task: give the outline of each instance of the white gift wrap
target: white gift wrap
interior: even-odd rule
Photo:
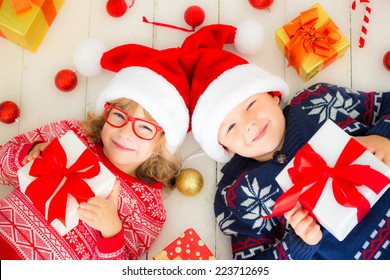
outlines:
[[[357,209],[343,206],[336,201],[332,190],[331,178],[329,178],[319,199],[313,211],[319,222],[323,226],[341,242],[355,226],[358,222],[357,217]],[[327,120],[314,136],[308,142],[315,152],[322,156],[329,166],[334,166],[345,146],[351,137],[334,123],[332,120]],[[382,173],[390,179],[390,168],[372,154],[367,149],[359,158],[351,164],[358,164],[369,165],[374,169]],[[372,207],[390,186],[389,183],[378,195],[366,186],[360,186],[356,188],[369,202]],[[276,178],[276,180],[284,191],[288,190],[292,186],[292,182],[288,174],[287,170],[293,166],[294,159],[292,159]]]
[[[96,176],[90,179],[83,179],[90,187],[95,194],[96,197],[106,197],[112,190],[116,177],[99,161],[100,169],[100,173]],[[80,156],[83,152],[87,148],[75,134],[73,131],[69,131],[58,139],[67,156],[67,168],[69,168]],[[62,236],[67,233],[78,224],[79,220],[77,212],[78,204],[76,200],[72,195],[68,194],[66,209],[66,228],[57,218],[50,223]],[[29,173],[33,160],[20,169],[18,172],[19,183],[22,192],[25,193],[26,189],[30,183],[36,179],[36,177],[30,176]],[[46,204],[46,217],[51,200],[64,183],[67,178],[64,178],[54,193],[49,199]]]

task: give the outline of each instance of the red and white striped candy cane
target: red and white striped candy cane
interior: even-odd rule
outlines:
[[[359,41],[359,47],[362,48],[363,48],[366,40],[367,31],[367,27],[369,23],[371,12],[371,5],[370,0],[360,0],[357,2],[361,3],[365,3],[366,5],[363,21],[362,25],[361,30]],[[356,2],[358,1],[353,1],[352,5],[352,9],[355,10],[356,8]]]

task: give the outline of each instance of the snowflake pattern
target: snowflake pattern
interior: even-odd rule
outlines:
[[[225,218],[225,213],[223,212],[217,216],[216,219],[217,223],[218,223],[221,230],[225,235],[237,235],[238,232],[233,230],[232,230],[231,226],[234,222],[235,224],[235,219],[231,219],[232,215],[231,211]]]
[[[354,103],[352,98],[345,99],[340,92],[337,92],[335,97],[330,94],[321,95],[319,98],[314,98],[309,101],[313,104],[312,105],[306,106],[302,106],[302,110],[310,110],[308,115],[318,115],[318,123],[321,123],[328,119],[336,121],[338,114],[348,115],[354,118],[359,117],[359,112],[355,109],[360,103],[360,101]]]
[[[252,229],[258,229],[256,234],[260,234],[265,228],[269,232],[275,224],[272,219],[264,219],[260,217],[263,216],[268,215],[273,211],[271,210],[275,202],[273,199],[274,195],[280,191],[277,189],[273,192],[271,192],[272,186],[270,185],[263,187],[259,187],[258,179],[254,177],[251,184],[247,174],[245,178],[246,185],[242,184],[240,186],[241,190],[245,195],[246,199],[239,204],[244,207],[246,212],[249,212],[242,217],[242,218],[253,221]]]
[[[69,231],[66,237],[67,240],[69,240],[69,244],[74,243],[75,245],[78,241],[78,236],[73,232],[75,231]]]
[[[272,212],[272,208],[275,203],[274,196],[281,190],[276,189],[272,192],[272,185],[261,187],[260,188],[258,180],[255,176],[250,180],[247,174],[244,179],[240,181],[239,186],[235,191],[236,194],[240,193],[240,198],[244,198],[241,200],[234,200],[239,204],[238,211],[242,211],[241,218],[249,221],[252,225],[252,229],[257,230],[257,234],[260,234],[263,230],[270,231],[275,225],[274,219],[264,219],[260,217],[263,216],[268,215]],[[236,221],[231,212],[226,213],[222,212],[217,217],[217,221],[220,227],[221,231],[228,235],[233,235],[237,234],[237,231],[233,230],[232,226]],[[227,194],[230,188],[233,188],[238,182],[235,181],[223,189],[221,193],[223,197],[225,205],[228,205],[232,203],[228,198]]]
[[[76,245],[75,250],[77,253],[81,255],[85,253],[85,249],[86,249],[84,244],[82,243],[76,243],[78,244],[74,244]]]

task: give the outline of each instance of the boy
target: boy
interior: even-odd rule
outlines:
[[[390,167],[390,92],[363,92],[324,83],[314,85],[297,93],[288,106],[284,107],[289,100],[289,89],[285,82],[240,57],[226,51],[204,47],[197,50],[198,54],[191,79],[191,103],[194,107],[192,118],[192,130],[195,138],[207,154],[216,161],[228,162],[222,169],[223,177],[219,183],[215,198],[215,214],[221,231],[232,237],[233,258],[241,259],[390,259],[390,246],[386,246],[390,239],[390,190],[385,193],[347,237],[341,243],[321,226],[299,205],[283,215],[267,219],[261,217],[271,214],[275,203],[283,192],[274,179],[295,155],[300,148],[311,138],[327,119],[331,119],[350,135],[353,136]]]

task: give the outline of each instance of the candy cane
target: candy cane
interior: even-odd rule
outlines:
[[[363,48],[366,40],[367,31],[367,27],[369,23],[371,12],[371,4],[369,0],[359,0],[359,3],[366,3],[365,11],[362,25],[361,30],[359,41],[359,47],[362,48]],[[356,2],[358,1],[353,1],[352,5],[352,9],[355,10],[356,8]]]

